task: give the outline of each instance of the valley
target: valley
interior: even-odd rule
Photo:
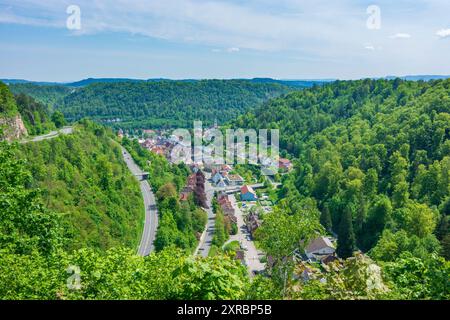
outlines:
[[[211,116],[204,118],[211,128],[280,129],[280,155],[276,160],[279,171],[267,177],[261,173],[261,164],[216,164],[172,161],[171,150],[186,143],[175,137],[167,114],[155,110],[130,124],[125,120],[106,126],[100,118],[73,120],[70,113],[56,105],[46,106],[44,101],[54,101],[49,91],[37,101],[21,93],[13,97],[4,86],[2,112],[9,117],[20,117],[29,134],[13,142],[1,141],[2,163],[0,167],[3,213],[0,223],[2,256],[0,262],[5,272],[0,278],[0,292],[3,297],[37,297],[49,299],[119,298],[148,299],[184,298],[224,299],[354,299],[356,293],[366,299],[446,299],[448,295],[448,214],[450,191],[449,174],[449,81],[414,82],[403,80],[338,81],[311,88],[293,90],[257,103],[245,110],[228,109],[230,113],[213,125]],[[63,265],[74,263],[84,270],[82,291],[60,289],[65,277]],[[96,96],[95,90],[130,89],[135,83],[92,84],[91,95]],[[15,273],[30,274],[23,280],[35,289],[25,291],[10,276]],[[367,277],[375,277],[381,284],[373,290],[362,286]],[[35,283],[43,272],[52,279],[43,290]],[[184,113],[181,117],[186,125],[195,114]],[[422,278],[419,285],[410,274],[419,272]],[[188,97],[196,97],[199,92],[186,88]],[[113,283],[115,290],[107,289],[102,281]],[[346,282],[356,275],[361,282]],[[370,274],[375,265],[382,273]],[[207,88],[220,84],[201,83]],[[166,96],[168,107],[173,98]],[[120,274],[123,281],[113,275]]]
[[[40,1],[0,1],[0,310],[19,318],[24,311],[44,317],[54,314],[87,317],[97,306],[101,315],[124,313],[125,317],[138,311],[151,318],[229,318],[282,319],[327,316],[362,317],[366,312],[381,319],[393,308],[401,314],[423,310],[446,314],[450,293],[450,0],[362,1],[238,0]]]

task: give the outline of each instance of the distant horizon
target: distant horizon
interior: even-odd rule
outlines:
[[[143,78],[125,77],[95,77],[89,76],[67,81],[38,79],[38,80],[29,78],[7,77],[1,77],[0,81],[11,81],[29,83],[67,84],[90,80],[114,80],[137,81],[162,80],[177,81],[183,81],[190,80],[194,81],[209,80],[246,80],[265,79],[279,81],[305,81],[318,82],[322,81],[327,82],[338,81],[353,81],[366,79],[370,79],[411,78],[422,78],[445,79],[450,78],[450,74],[408,74],[406,75],[401,75],[369,76],[357,78],[336,78],[332,77],[318,78],[281,78],[265,76],[245,77],[240,77],[222,78],[218,77],[206,78],[200,78],[188,77],[184,78],[156,77]]]
[[[302,79],[335,79],[350,80],[410,74],[423,75],[450,74],[450,22],[448,16],[450,1],[434,0],[409,0],[399,1],[377,0],[316,1],[292,0],[185,0],[95,1],[79,0],[74,3],[69,0],[27,1],[0,0],[0,69],[5,78],[28,79],[49,82],[70,82],[74,79],[95,78],[125,78],[142,79],[163,77],[169,79],[235,79],[268,77],[281,80]]]

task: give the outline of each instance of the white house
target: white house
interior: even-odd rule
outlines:
[[[321,256],[333,254],[335,253],[335,248],[333,244],[328,237],[320,236],[320,237],[313,239],[308,245],[305,249],[305,253],[308,258],[313,259],[317,257],[315,256]]]
[[[223,176],[218,172],[217,172],[213,175],[212,180],[216,185],[220,180],[223,180]]]
[[[227,185],[224,180],[223,178],[220,178],[218,182],[216,183],[216,187],[223,188],[227,186]]]
[[[234,174],[229,174],[231,175],[227,175],[225,178],[227,182],[230,186],[240,186],[244,184],[244,180],[240,175]]]

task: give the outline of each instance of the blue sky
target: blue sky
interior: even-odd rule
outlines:
[[[88,0],[46,0],[24,0],[18,1],[0,0],[0,78],[19,78],[44,81],[71,81],[89,77],[170,78],[236,78],[269,77],[285,79],[306,79],[331,78],[350,79],[391,75],[432,74],[450,74],[450,0],[400,0],[392,1],[338,0],[334,1],[316,0],[249,0],[245,1],[191,0]],[[70,30],[66,28],[67,8],[71,5],[78,5],[81,11],[81,30]],[[369,5],[376,5],[380,8],[381,28],[375,30],[367,28],[366,22],[369,16],[366,10]]]

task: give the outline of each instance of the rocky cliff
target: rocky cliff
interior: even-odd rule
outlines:
[[[28,135],[28,133],[20,115],[18,114],[14,116],[0,116],[0,140],[4,140],[11,141],[15,140],[20,139]]]

